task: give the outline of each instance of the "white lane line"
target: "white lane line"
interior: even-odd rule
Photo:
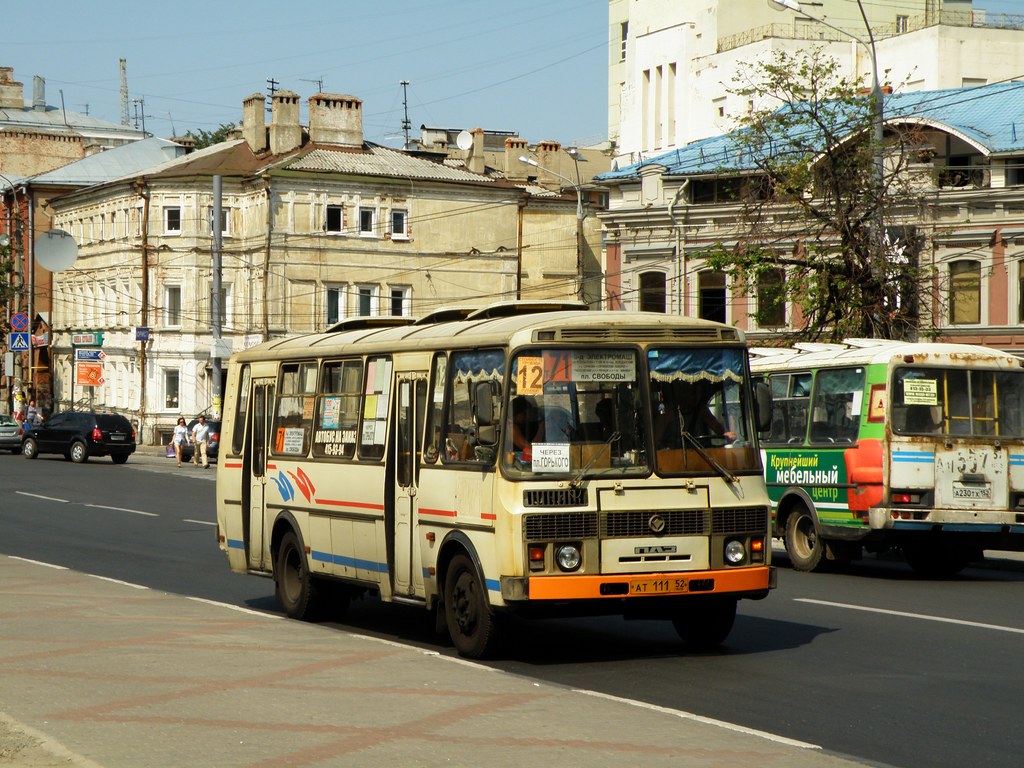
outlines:
[[[57,570],[69,570],[67,567],[22,557],[10,555],[8,557],[12,559]]]
[[[93,508],[125,512],[145,516],[156,517],[160,514],[125,508],[95,504],[90,504],[86,503],[82,506]]]
[[[215,526],[217,522],[211,521],[203,521],[191,519],[184,519],[183,522],[197,524]]]
[[[44,500],[57,502],[64,503],[70,503],[69,500],[41,495],[22,491],[15,491],[15,493],[21,495]]]
[[[85,575],[100,580],[140,590],[148,590],[149,587],[109,577],[106,577],[94,574],[83,574]]]
[[[284,616],[268,613],[209,599],[190,596],[184,596],[189,600],[251,615],[265,618],[278,619],[286,618]]]
[[[821,746],[750,728],[680,710],[673,709],[585,689],[572,689],[577,693],[625,704],[691,721],[697,722],[756,737],[777,743],[803,749],[822,750]]]
[[[885,609],[828,601],[804,598],[795,598],[793,601],[858,611],[874,613],[952,624],[1019,634],[1024,634],[1024,629],[1013,627],[931,615]]]

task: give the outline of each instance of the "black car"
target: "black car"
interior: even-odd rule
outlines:
[[[25,428],[20,451],[26,458],[35,459],[39,454],[46,453],[62,454],[68,459],[77,463],[85,462],[91,457],[109,455],[114,463],[123,464],[136,449],[136,434],[127,418],[118,414],[68,411],[51,416],[40,425]]]
[[[210,432],[210,439],[207,448],[207,457],[211,462],[217,458],[219,445],[221,425],[221,420],[213,420],[207,419],[205,423],[209,426]],[[190,443],[182,446],[182,461],[191,461],[193,457],[195,449],[194,444]],[[194,419],[187,424],[187,429],[190,441],[194,425],[198,423],[198,419]]]

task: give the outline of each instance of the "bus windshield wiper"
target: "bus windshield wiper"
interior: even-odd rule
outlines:
[[[708,453],[697,438],[685,429],[681,429],[680,432],[684,441],[684,451],[686,442],[688,442],[706,462],[722,476],[728,483],[736,483],[739,478],[727,469]]]
[[[592,467],[596,461],[606,450],[610,450],[610,444],[621,437],[620,432],[614,431],[594,454],[585,466],[581,467],[570,481],[570,486],[575,488],[580,486],[584,477]]]

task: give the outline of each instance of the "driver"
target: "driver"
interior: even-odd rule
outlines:
[[[736,432],[727,429],[713,414],[707,404],[707,400],[698,384],[686,382],[676,382],[663,385],[660,394],[660,401],[656,405],[654,424],[655,443],[659,448],[674,447],[668,444],[679,434],[680,426],[693,436],[720,436],[730,441],[736,440]]]

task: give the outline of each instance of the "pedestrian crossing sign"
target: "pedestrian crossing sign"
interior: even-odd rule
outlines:
[[[8,347],[11,351],[20,352],[24,352],[29,351],[30,347],[29,338],[29,333],[25,332],[14,332],[9,334],[9,340]]]

